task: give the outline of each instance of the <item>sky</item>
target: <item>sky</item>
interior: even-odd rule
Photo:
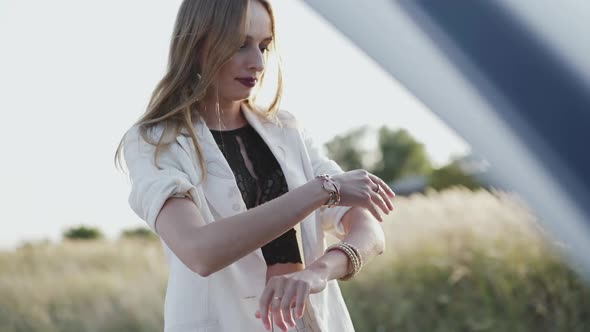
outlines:
[[[127,176],[114,168],[113,160],[114,152],[123,134],[145,110],[150,94],[164,72],[171,32],[180,1],[127,0],[123,1],[108,0],[91,2],[69,0],[41,1],[1,0],[0,5],[0,109],[4,120],[0,136],[2,159],[0,197],[3,227],[0,233],[0,249],[10,249],[25,241],[47,239],[58,241],[66,228],[78,225],[98,227],[110,238],[118,236],[123,229],[145,225],[128,206],[130,186]],[[359,49],[299,0],[274,0],[278,34],[285,74],[285,88],[282,107],[295,115],[311,133],[317,143],[322,144],[334,137],[366,124],[374,135],[379,126],[407,129],[417,140],[425,144],[427,153],[436,165],[444,165],[452,156],[467,153],[470,147],[395,80],[383,71]],[[376,144],[369,135],[367,149]]]

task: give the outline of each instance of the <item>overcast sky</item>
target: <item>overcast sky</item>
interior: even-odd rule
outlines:
[[[32,1],[2,0],[0,4],[0,108],[4,120],[0,136],[2,159],[0,197],[3,227],[0,233],[0,248],[10,248],[22,241],[44,238],[58,240],[66,227],[81,224],[98,227],[110,237],[118,235],[123,228],[140,226],[144,224],[130,209],[127,202],[130,186],[126,176],[113,167],[113,155],[123,133],[144,112],[150,94],[165,69],[170,35],[180,1],[176,0]],[[404,127],[426,146],[427,152],[437,165],[443,165],[451,156],[466,153],[468,146],[393,79],[301,2],[296,0],[275,1],[286,82],[283,105],[300,119],[320,144],[357,126],[368,125],[374,129],[384,124],[392,128]]]

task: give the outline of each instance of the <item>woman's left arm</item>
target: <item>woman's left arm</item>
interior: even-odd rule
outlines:
[[[385,237],[380,224],[370,212],[362,208],[353,207],[343,215],[341,222],[342,222],[346,234],[342,240],[357,248],[362,258],[364,265],[374,257],[383,253],[385,249]],[[325,277],[327,281],[340,278],[352,272],[352,265],[346,254],[339,250],[332,250],[319,258],[307,267],[309,269],[316,272]]]
[[[255,316],[261,319],[268,331],[270,324],[270,316],[273,316],[274,320],[278,326],[285,330],[290,326],[294,326],[295,322],[290,309],[295,306],[295,313],[297,317],[302,317],[305,305],[305,300],[310,294],[321,292],[326,286],[328,281],[346,276],[354,270],[347,255],[339,250],[332,250],[321,256],[304,270],[286,275],[272,277],[262,295],[259,302],[260,307]],[[364,264],[376,256],[382,254],[385,249],[385,237],[379,222],[367,209],[353,207],[343,215],[341,221],[345,234],[342,240],[357,248]],[[278,296],[280,300],[276,302],[272,299]]]
[[[314,261],[303,270],[289,274],[271,277],[259,300],[259,310],[255,313],[256,317],[261,319],[266,328],[270,330],[270,315],[280,328],[285,330],[296,323],[291,310],[294,306],[297,317],[302,317],[306,300],[309,294],[321,292],[326,286],[328,281],[343,277],[354,270],[347,255],[339,250],[332,250]],[[333,208],[322,207],[320,211],[320,222],[324,231],[329,233],[357,248],[364,264],[385,251],[385,238],[379,222],[366,208],[337,206]],[[344,172],[335,161],[325,156],[304,129],[300,127],[304,150],[308,156],[314,176],[324,173],[332,175]],[[289,120],[296,122],[294,116],[288,112],[283,110],[278,114]],[[388,187],[383,188],[391,200],[396,194]]]

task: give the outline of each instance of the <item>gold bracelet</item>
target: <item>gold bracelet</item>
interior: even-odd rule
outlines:
[[[355,274],[358,274],[362,268],[363,267],[363,263],[362,258],[358,249],[354,246],[349,243],[342,241],[342,245],[347,247],[351,251],[353,252],[355,259],[357,262],[357,269],[355,270]]]
[[[340,278],[338,280],[345,281],[352,279],[354,275],[356,275],[357,272],[359,268],[358,260],[356,258],[353,251],[346,247],[341,245],[340,247],[339,245],[339,249],[344,249],[351,260],[353,267],[353,271],[350,273]]]
[[[347,242],[343,241],[340,242],[355,252],[355,254],[359,262],[359,272],[361,268],[362,270],[363,264],[363,260],[359,250],[354,246]]]
[[[356,267],[354,261],[353,254],[346,249],[339,247],[341,246],[337,246],[335,247],[331,247],[326,250],[326,253],[330,251],[337,250],[338,250],[346,254],[348,259],[347,261],[352,263],[353,267],[353,272],[351,272],[344,276],[338,279],[343,281],[348,280],[354,275],[354,270],[356,270]],[[348,270],[348,263],[347,265],[347,272]]]
[[[341,242],[332,245],[326,249],[325,253],[326,253],[332,250],[339,250],[343,252],[348,256],[349,260],[352,264],[353,268],[352,272],[338,279],[344,281],[345,281],[350,279],[360,271],[362,267],[362,259],[359,252],[357,248],[346,242]]]
[[[340,186],[334,181],[330,175],[326,174],[321,174],[315,177],[323,179],[323,189],[329,192],[330,196],[327,202],[323,206],[331,208],[339,204],[340,202]]]

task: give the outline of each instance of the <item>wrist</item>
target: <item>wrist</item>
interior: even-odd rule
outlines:
[[[311,264],[307,269],[317,274],[323,279],[328,279],[330,274],[330,268],[328,263],[324,261],[320,258]]]
[[[329,200],[323,205],[331,208],[335,206],[340,204],[340,185],[328,174],[323,173],[315,177],[322,180],[322,187],[325,191],[329,193]]]
[[[316,177],[309,182],[311,186],[313,189],[313,196],[311,196],[315,198],[316,205],[317,207],[321,207],[323,206],[329,201],[330,197],[330,193],[323,188],[323,179],[319,178]]]
[[[338,250],[334,250],[324,254],[310,265],[306,268],[311,271],[318,274],[323,278],[327,280],[335,279],[341,277],[350,273],[350,262],[348,256],[344,253]]]

